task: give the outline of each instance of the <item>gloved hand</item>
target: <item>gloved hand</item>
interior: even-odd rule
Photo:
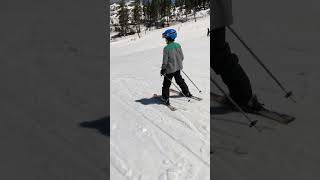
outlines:
[[[161,69],[160,74],[161,76],[165,74],[166,69]]]

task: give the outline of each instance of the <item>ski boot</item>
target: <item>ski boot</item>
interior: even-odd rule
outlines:
[[[161,100],[165,105],[170,106],[170,103],[169,98],[167,98],[161,97]]]
[[[257,112],[263,109],[264,108],[262,103],[259,102],[256,95],[253,95],[250,99],[247,104],[242,104],[238,103],[239,106],[243,111],[248,113]],[[233,109],[237,109],[233,103],[225,96],[224,97],[223,101],[222,99],[222,104],[228,107],[232,107]]]
[[[250,99],[248,103],[245,105],[241,105],[240,107],[246,112],[257,112],[263,109],[264,108],[263,105],[265,104],[260,103],[258,100],[256,95],[253,95]]]
[[[185,96],[190,98],[194,96],[189,92],[186,94],[185,95]]]

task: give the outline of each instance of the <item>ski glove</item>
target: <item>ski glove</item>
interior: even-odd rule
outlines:
[[[160,74],[161,76],[165,74],[166,69],[161,69]]]

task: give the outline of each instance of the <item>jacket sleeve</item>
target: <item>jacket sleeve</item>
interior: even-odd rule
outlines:
[[[213,29],[231,25],[232,23],[233,25],[232,7],[232,0],[213,0],[213,9],[214,9],[211,20],[210,18],[211,24]]]
[[[168,57],[169,59],[168,54],[168,52],[165,48],[163,51],[163,60],[161,69],[166,69],[168,62]]]
[[[185,60],[184,59],[184,55],[182,49],[183,48],[179,48],[179,52],[181,57],[181,61]]]

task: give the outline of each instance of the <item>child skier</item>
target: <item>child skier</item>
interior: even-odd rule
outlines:
[[[164,77],[162,91],[162,99],[166,105],[170,105],[169,98],[169,90],[173,77],[181,89],[183,94],[187,97],[191,97],[192,96],[190,92],[189,91],[188,87],[181,75],[180,72],[183,68],[183,62],[184,57],[180,44],[174,42],[176,37],[177,37],[177,33],[176,30],[172,29],[167,29],[162,35],[162,37],[166,39],[167,44],[164,48],[163,53],[163,60],[162,67],[160,72],[161,76],[163,75]]]

